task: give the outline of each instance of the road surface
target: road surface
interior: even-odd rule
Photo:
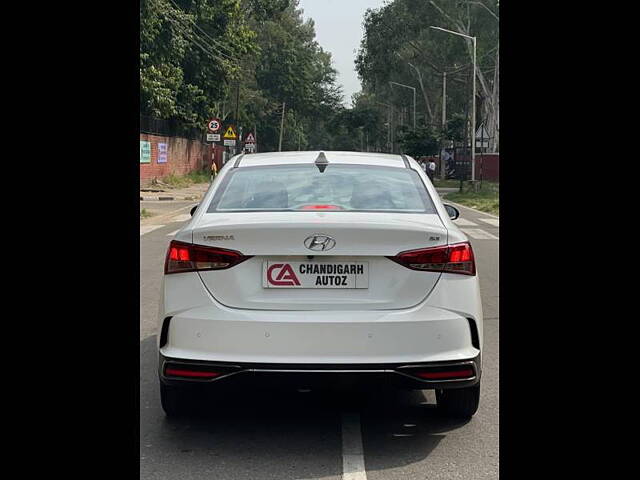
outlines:
[[[498,432],[499,280],[498,270],[499,218],[461,207],[461,217],[455,222],[468,234],[473,246],[480,278],[484,315],[484,344],[481,401],[478,413],[468,423],[441,418],[435,411],[434,392],[385,392],[378,395],[355,396],[312,392],[282,392],[270,394],[252,391],[230,395],[205,414],[182,420],[167,420],[161,408],[156,373],[157,362],[155,333],[160,283],[167,244],[188,218],[189,209],[196,202],[171,202],[163,205],[164,211],[157,222],[148,218],[141,227],[140,238],[140,476],[142,480],[161,479],[194,480],[321,479],[325,480],[497,479],[499,462]]]

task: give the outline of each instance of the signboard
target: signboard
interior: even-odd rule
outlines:
[[[255,144],[255,138],[252,132],[250,132],[246,135],[245,140],[245,144]]]
[[[226,139],[235,140],[237,137],[236,133],[232,125],[230,125],[227,129],[224,135],[224,139]],[[226,141],[225,144],[226,145],[227,145]]]
[[[212,133],[216,133],[217,132],[221,129],[222,125],[221,120],[217,118],[213,118],[211,119],[210,119],[207,125],[208,130]]]
[[[235,146],[236,144],[236,140],[234,139],[225,139],[224,142],[224,146]]]
[[[256,147],[255,143],[245,143],[244,147],[246,151],[250,153],[254,153],[256,148]]]
[[[488,140],[491,138],[488,133],[484,125],[479,125],[481,126],[477,129],[475,137],[476,137],[476,148],[488,148]]]
[[[219,134],[207,134],[207,141],[214,142],[219,142],[221,138],[221,135]]]
[[[158,151],[157,163],[167,163],[168,148],[168,144],[166,143],[157,143]]]
[[[140,163],[150,163],[151,161],[151,143],[148,141],[140,141]]]
[[[481,125],[476,132],[476,139],[478,140],[491,138],[488,133],[484,125]]]

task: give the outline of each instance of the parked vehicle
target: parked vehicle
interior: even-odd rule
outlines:
[[[223,167],[190,221],[176,235],[167,252],[159,317],[159,374],[162,404],[167,416],[188,412],[197,387],[211,386],[221,392],[237,384],[276,384],[284,380],[301,386],[348,383],[435,390],[438,406],[450,415],[468,417],[475,413],[479,403],[483,326],[480,292],[473,251],[468,239],[452,222],[459,214],[454,207],[443,205],[423,170],[413,158],[398,155],[348,152],[277,152],[235,156]]]

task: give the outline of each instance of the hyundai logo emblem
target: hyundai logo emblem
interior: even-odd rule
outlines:
[[[306,238],[304,242],[305,247],[311,250],[316,251],[326,251],[331,249],[335,246],[336,242],[332,237],[322,234],[315,234]]]

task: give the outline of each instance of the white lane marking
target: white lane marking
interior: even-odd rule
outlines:
[[[477,219],[488,224],[492,225],[496,227],[499,227],[499,219],[491,218],[479,218]]]
[[[182,222],[187,221],[191,219],[191,215],[187,213],[188,214],[182,214],[174,217],[169,220],[173,223],[176,222]]]
[[[145,226],[140,226],[140,236],[141,236],[150,232],[157,229],[164,227],[166,225],[143,225]]]
[[[479,225],[475,223],[470,221],[463,218],[459,218],[453,221],[454,223],[455,224],[459,226],[477,226]]]
[[[359,413],[342,413],[342,441],[343,469],[342,480],[367,480],[364,462],[360,417]]]
[[[464,233],[475,239],[490,239],[499,240],[499,237],[493,235],[483,230],[479,229],[461,229]]]
[[[167,236],[173,236],[181,229],[177,229],[179,230],[176,230],[167,234]]]

